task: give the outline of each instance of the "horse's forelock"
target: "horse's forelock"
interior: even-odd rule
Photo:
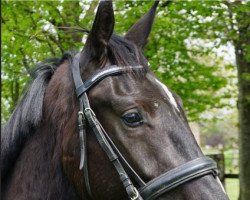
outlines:
[[[147,66],[147,62],[144,57],[140,49],[132,42],[126,39],[121,37],[114,34],[113,34],[109,42],[109,46],[108,46],[113,58],[112,58],[115,63],[116,64],[120,66],[132,66],[141,65],[146,67]]]

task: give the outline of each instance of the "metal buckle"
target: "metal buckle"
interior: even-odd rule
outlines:
[[[78,114],[78,124],[79,126],[83,125],[84,113],[81,111],[79,111]]]
[[[134,187],[133,190],[134,188],[135,196],[134,197],[130,197],[130,200],[138,200],[139,194],[138,190]]]
[[[78,117],[81,117],[85,114],[81,111],[78,112]]]
[[[96,116],[93,110],[89,107],[84,109],[84,113],[87,113],[85,112],[90,111],[93,116],[96,117]]]

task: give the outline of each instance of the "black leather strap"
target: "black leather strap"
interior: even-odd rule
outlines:
[[[137,190],[134,186],[130,179],[119,160],[118,157],[111,147],[104,134],[94,113],[90,107],[86,93],[85,93],[80,97],[83,101],[84,111],[84,113],[89,124],[95,134],[96,138],[97,138],[98,142],[114,166],[120,177],[120,179],[130,199],[137,200],[142,200]]]
[[[217,171],[217,163],[210,158],[206,157],[202,157],[190,161],[179,166],[163,174],[147,183],[144,187],[140,188],[139,191],[144,200],[152,200],[158,197],[164,193],[176,187],[193,179],[204,176],[208,174],[212,174],[216,176],[218,172]]]
[[[103,132],[105,135],[105,136],[112,147],[113,151],[114,150],[118,157],[125,169],[129,176],[130,177],[137,183],[139,187],[142,187],[146,185],[146,184],[141,178],[134,170],[131,166],[123,156],[118,149],[111,139],[102,126],[98,120],[99,124],[99,126],[102,128]]]
[[[76,54],[72,61],[72,64],[70,65],[72,74],[75,87],[76,88],[78,88],[81,84],[82,86],[83,82],[80,74],[79,62],[80,54],[79,52],[78,54]]]
[[[107,77],[111,76],[118,75],[125,73],[131,70],[143,69],[143,67],[142,66],[138,66],[131,68],[133,67],[129,67],[123,68],[125,67],[119,67],[116,65],[112,65],[108,67],[110,68],[105,68],[105,70],[102,70],[100,71],[88,80],[83,83],[84,84],[79,85],[76,89],[76,93],[78,97],[80,96],[91,88],[99,82]]]
[[[78,113],[78,124],[79,130],[80,148],[80,164],[79,169],[81,170],[83,169],[85,184],[87,192],[90,198],[93,198],[90,185],[88,169],[87,158],[87,154],[86,135],[86,118],[84,112],[84,100],[82,96],[79,100],[79,104],[80,109]]]

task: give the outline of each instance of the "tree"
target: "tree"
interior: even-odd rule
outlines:
[[[205,48],[201,47],[197,49],[188,46],[188,41],[192,41],[196,38],[200,38],[203,42],[207,39],[214,40],[212,28],[217,20],[199,23],[199,20],[207,18],[211,13],[216,2],[213,3],[205,2],[199,5],[195,2],[188,2],[183,4],[179,2],[173,2],[168,7],[159,7],[157,16],[149,42],[145,50],[146,55],[156,75],[173,90],[182,97],[186,111],[190,120],[195,120],[200,118],[200,113],[215,107],[219,108],[225,105],[220,99],[230,97],[232,92],[228,90],[221,92],[219,90],[227,85],[227,76],[223,75],[222,67],[218,69],[216,61],[209,65],[200,61],[212,52],[212,48]],[[52,56],[58,56],[66,50],[70,50],[74,49],[79,50],[82,48],[81,38],[84,34],[81,31],[73,29],[66,29],[66,27],[83,27],[89,29],[94,16],[93,12],[98,2],[94,1],[90,2],[70,2],[66,1],[60,2],[39,2],[3,2],[2,26],[3,40],[3,54],[2,58],[3,70],[3,109],[2,118],[7,119],[10,111],[16,104],[21,92],[20,92],[28,78],[25,74],[31,74],[31,69],[36,62]],[[152,2],[148,1],[119,1],[114,4],[116,21],[115,31],[120,34],[124,34],[134,22],[152,6]]]
[[[236,55],[236,59],[238,75],[238,89],[239,87],[238,104],[239,115],[240,131],[239,143],[240,149],[240,199],[245,200],[249,199],[250,195],[250,164],[249,160],[250,150],[250,92],[250,4],[248,1],[248,7],[242,6],[238,2],[229,6],[232,18],[234,14],[237,24],[237,37],[234,38],[235,51]],[[232,26],[234,25],[232,22]]]
[[[77,50],[79,51],[82,46],[82,38],[84,34],[79,29],[81,24],[85,24],[86,28],[90,27],[90,14],[94,13],[95,6],[99,3],[95,1],[83,4],[85,9],[83,11],[79,1],[69,2],[61,2],[57,1],[43,2],[22,1],[14,2],[1,1],[3,6],[1,19],[2,23],[2,79],[2,111],[1,116],[4,123],[7,120],[11,112],[18,102],[19,99],[25,84],[32,76],[32,71],[37,62],[40,62],[50,57],[61,56],[62,53],[68,50]],[[78,27],[78,29],[66,29],[69,27]],[[81,14],[86,16],[83,18],[79,17]]]

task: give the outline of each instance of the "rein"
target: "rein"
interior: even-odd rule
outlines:
[[[79,100],[80,106],[78,114],[79,137],[80,141],[80,170],[83,170],[86,188],[89,196],[93,199],[93,196],[91,192],[91,187],[89,182],[89,178],[87,162],[86,141],[86,128],[87,122],[93,131],[96,137],[98,142],[114,166],[127,193],[130,200],[149,200],[154,199],[178,186],[191,180],[197,178],[210,174],[216,176],[218,175],[217,164],[211,158],[201,157],[190,161],[160,175],[147,183],[145,183],[129,164],[119,151],[98,120],[90,106],[87,91],[99,82],[107,77],[121,75],[129,72],[143,69],[143,67],[139,66],[127,68],[123,68],[116,65],[112,65],[96,74],[84,83],[80,75],[79,60],[80,54],[78,54],[74,57],[71,68],[77,96]],[[131,179],[140,187],[138,189],[135,187]]]

